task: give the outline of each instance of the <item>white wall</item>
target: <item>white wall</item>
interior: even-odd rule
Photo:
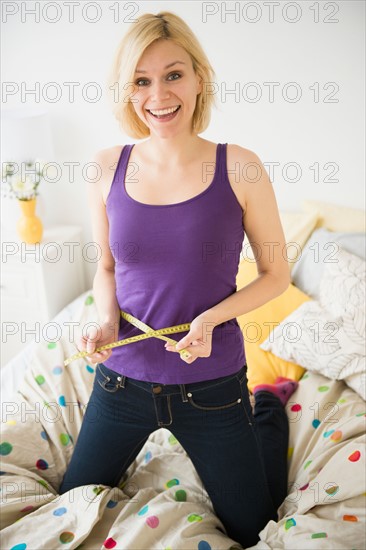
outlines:
[[[105,79],[114,52],[121,37],[132,23],[126,21],[143,13],[170,10],[183,17],[199,38],[216,72],[220,98],[218,110],[213,110],[210,128],[201,136],[216,142],[236,143],[256,152],[268,168],[280,209],[300,210],[302,198],[314,198],[357,208],[364,208],[364,110],[365,76],[364,3],[359,1],[317,2],[275,2],[273,23],[267,2],[164,2],[160,1],[119,3],[120,13],[119,22],[114,22],[112,8],[117,2],[100,1],[101,19],[94,24],[82,17],[82,7],[91,19],[97,14],[91,2],[81,2],[75,8],[74,22],[69,23],[69,11],[63,2],[38,3],[41,7],[48,5],[48,12],[40,13],[40,22],[35,22],[35,16],[23,10],[34,10],[35,2],[3,2],[3,22],[6,3],[19,9],[2,24],[2,82],[15,82],[18,87],[31,89],[38,83],[42,92],[49,82],[56,82],[63,95],[55,102],[29,94],[22,98],[19,92],[10,97],[3,96],[3,107],[38,105],[47,107],[50,112],[57,161],[61,164],[72,161],[79,163],[74,182],[70,182],[65,165],[60,183],[45,184],[40,188],[42,208],[41,216],[46,226],[63,223],[80,224],[84,231],[84,243],[92,240],[85,188],[81,168],[96,150],[118,144],[133,142],[132,138],[121,133],[103,97],[95,103],[87,102],[80,91],[88,82],[97,82],[103,91]],[[292,102],[283,98],[285,86],[294,81],[302,95],[300,101]],[[255,82],[263,97],[256,102],[245,101],[245,84]],[[285,165],[296,162],[302,174],[298,182],[290,181],[296,174],[292,168],[286,176]],[[74,102],[70,101],[65,82],[79,82]],[[91,288],[95,265],[90,263],[86,265],[87,283]],[[268,99],[268,82],[278,82],[273,102]],[[325,181],[333,172],[332,167],[324,168],[327,163],[334,163],[338,171],[333,176],[337,182]],[[233,95],[225,95],[225,85],[228,90],[237,87],[240,96],[236,102]],[[318,182],[311,167],[318,163],[320,172]],[[47,22],[44,18],[55,19],[57,4],[60,20],[54,23]],[[203,20],[204,9],[218,12]],[[269,162],[280,163],[274,173],[270,172]],[[315,101],[313,88],[319,86],[319,100]],[[313,22],[317,15],[313,8],[319,6],[319,22]],[[225,15],[225,10],[236,9],[236,15]],[[254,87],[250,87],[247,97],[253,97]],[[326,102],[325,98],[331,95],[336,102]],[[295,19],[297,14],[300,20],[291,23],[285,19]],[[339,21],[325,23],[326,18]],[[292,97],[293,87],[287,92]]]

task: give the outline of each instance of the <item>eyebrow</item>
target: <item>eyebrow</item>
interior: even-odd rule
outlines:
[[[164,67],[164,70],[169,68],[174,65],[179,63],[185,65],[185,63],[181,61],[175,61],[171,63]],[[142,70],[137,69],[135,72],[136,73],[145,73],[148,71]]]

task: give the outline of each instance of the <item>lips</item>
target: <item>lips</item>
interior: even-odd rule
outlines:
[[[149,114],[153,117],[158,120],[168,120],[174,117],[178,111],[179,111],[181,106],[179,105],[174,112],[163,115],[156,115],[152,113],[149,109],[146,109]],[[156,109],[156,111],[159,111],[161,109]],[[168,108],[165,109],[169,109],[169,106]]]

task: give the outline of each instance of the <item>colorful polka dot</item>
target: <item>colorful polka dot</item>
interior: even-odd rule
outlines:
[[[2,442],[0,446],[0,455],[5,456],[11,453],[13,446],[8,442]]]
[[[95,371],[95,370],[92,366],[88,365],[86,365],[86,370],[90,373],[94,373]]]
[[[356,417],[361,416],[366,416],[366,412],[361,412],[363,413],[358,413],[355,415]]]
[[[115,507],[116,505],[117,507],[118,501],[110,500],[109,500],[107,504],[107,508],[110,508],[111,509]]]
[[[197,514],[190,514],[187,519],[188,521],[192,523],[193,522],[197,522],[202,521],[202,516],[201,516]]]
[[[324,432],[323,437],[327,438],[327,437],[331,436],[334,432],[334,430],[332,430]]]
[[[46,433],[45,431],[41,431],[41,432],[40,434],[43,439],[47,441],[48,438]]]
[[[337,403],[342,404],[346,402],[346,399],[344,398],[340,398],[337,402]]]
[[[9,425],[16,425],[16,421],[14,419],[6,421],[6,424]]]
[[[151,451],[147,451],[149,452],[146,452],[145,457],[145,463],[147,463],[151,460],[152,456],[152,455]]]
[[[45,470],[49,468],[48,464],[45,460],[41,459],[38,459],[36,463],[36,467],[40,470]]]
[[[172,487],[179,484],[180,483],[178,479],[174,478],[172,479],[167,482],[166,481],[165,487],[168,488]]]
[[[75,537],[75,536],[72,532],[68,532],[66,531],[62,533],[61,534],[59,538],[60,542],[64,544],[72,542]]]
[[[63,433],[62,434],[61,432],[60,437],[61,444],[65,446],[69,444],[70,442],[70,438],[69,434]]]
[[[301,492],[302,491],[306,490],[309,486],[309,483],[306,483],[304,486],[300,487]]]
[[[304,374],[301,379],[302,380],[309,378],[309,374],[308,373],[304,373]]]
[[[306,462],[304,466],[304,470],[311,464],[312,460],[310,460]]]
[[[97,495],[98,495],[103,492],[104,488],[100,486],[95,487],[93,488],[93,492]]]
[[[301,410],[302,408],[300,404],[296,403],[297,404],[292,405],[290,409],[292,411],[297,412]]]
[[[54,373],[52,374],[58,375],[62,374],[63,370],[64,369],[60,366],[55,366],[57,367],[54,367],[52,371]]]
[[[44,488],[49,489],[48,485],[46,481],[41,479],[42,480],[36,480],[36,482],[37,482],[44,487]]]
[[[325,490],[328,495],[333,496],[338,492],[339,488],[339,486],[337,485],[335,485]]]
[[[34,510],[35,507],[33,505],[29,505],[25,507],[20,510],[20,511],[26,513],[24,512],[29,512],[33,510]]]
[[[288,449],[287,458],[290,459],[292,458],[293,453],[294,449],[293,447],[289,447]]]
[[[343,515],[343,519],[344,521],[357,522],[358,520],[357,516],[353,515]]]
[[[9,550],[26,550],[27,546],[27,544],[25,543],[21,543],[19,544],[18,544],[10,548],[12,549]]]
[[[329,386],[325,385],[321,385],[323,386],[319,386],[318,389],[319,392],[324,392],[329,390]]]
[[[151,528],[157,528],[159,524],[159,518],[156,516],[150,516],[146,518],[146,524]]]
[[[330,440],[337,442],[341,440],[342,438],[342,431],[338,430],[331,435]]]
[[[208,541],[202,540],[198,543],[198,550],[211,550],[211,545],[207,542]]]
[[[171,434],[168,439],[169,444],[171,445],[175,445],[179,442],[178,441],[173,434]]]
[[[296,522],[294,518],[291,518],[287,519],[284,526],[285,530],[287,530],[291,528],[292,527],[296,526]]]
[[[143,508],[142,507],[138,513],[139,516],[144,515],[148,510],[149,506],[147,505],[146,504]]]
[[[348,460],[352,462],[356,462],[360,459],[361,455],[360,451],[356,450],[358,451],[354,451],[348,458]]]
[[[45,381],[45,379],[43,375],[39,375],[35,377],[36,382],[40,385],[42,385]]]
[[[320,422],[320,420],[318,419],[314,419],[312,422],[312,426],[315,428],[317,428],[319,426]]]
[[[322,538],[327,538],[327,533],[323,532],[318,532],[320,533],[315,533],[311,534],[311,538],[313,539]]]
[[[85,305],[89,305],[93,304],[94,300],[93,296],[90,295],[86,297],[85,301]]]
[[[66,396],[62,395],[60,397],[59,395],[58,401],[60,405],[61,406],[66,407],[66,402],[65,397]]]
[[[67,509],[65,507],[61,507],[54,510],[53,515],[57,516],[61,516],[65,514],[66,512],[67,514]]]
[[[112,549],[117,545],[117,541],[114,539],[110,537],[104,541],[103,546],[107,549]]]
[[[186,491],[184,490],[179,490],[175,492],[175,498],[176,500],[181,502],[186,501],[187,497]]]
[[[47,347],[49,348],[47,349],[55,349],[56,347],[56,342],[50,342]]]

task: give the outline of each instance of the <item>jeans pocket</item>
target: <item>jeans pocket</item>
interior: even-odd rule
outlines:
[[[116,372],[115,374],[101,363],[97,363],[95,378],[95,383],[99,386],[105,391],[109,393],[113,393],[117,392],[120,388],[120,383],[121,377]]]
[[[226,381],[214,385],[210,385],[206,388],[201,385],[198,389],[190,388],[186,395],[190,404],[197,409],[208,411],[222,410],[237,406],[241,403],[242,399],[240,384],[235,376]]]

